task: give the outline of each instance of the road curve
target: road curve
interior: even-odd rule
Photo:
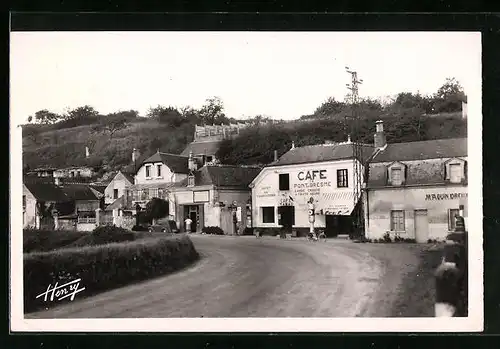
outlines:
[[[369,248],[364,248],[367,244],[354,244],[348,241],[310,242],[248,237],[225,237],[193,235],[192,240],[203,258],[193,266],[177,273],[113,290],[44,311],[28,314],[25,318],[154,318],[177,317],[328,317],[387,316],[386,310],[377,305],[379,300],[387,298],[384,277],[391,273],[393,286],[397,287],[402,276],[394,270],[387,271],[388,262],[371,254]]]

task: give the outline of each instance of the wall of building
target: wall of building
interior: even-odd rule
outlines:
[[[99,201],[95,200],[77,200],[75,204],[77,213],[79,211],[90,211],[95,212],[95,210],[99,208]]]
[[[23,193],[26,197],[26,207],[23,213],[23,228],[28,227],[33,227],[35,226],[36,216],[36,204],[37,200],[36,199],[27,188],[23,184]]]
[[[295,227],[309,227],[308,201],[313,198],[316,209],[315,227],[325,228],[325,214],[332,214],[349,215],[354,207],[353,185],[354,181],[353,160],[336,161],[264,168],[254,182],[252,190],[252,219],[254,227],[278,227],[278,206],[294,205],[295,209]],[[261,209],[264,205],[274,207],[275,216],[274,223],[263,223]],[[337,172],[341,169],[348,169],[348,188],[337,188]],[[288,173],[290,181],[290,191],[279,191],[279,177],[280,173]]]
[[[138,170],[135,177],[135,184],[139,184],[166,183],[175,182],[175,178],[172,177],[173,173],[165,164],[159,162],[157,163],[143,164]],[[146,177],[146,166],[150,165],[151,167],[150,177]],[[157,165],[161,165],[161,176],[157,177]]]
[[[459,185],[449,186],[431,186],[409,187],[394,188],[373,190],[367,191],[367,202],[368,212],[365,212],[365,218],[366,237],[373,239],[382,238],[384,234],[392,229],[390,220],[391,210],[404,210],[405,224],[405,233],[400,236],[404,238],[415,238],[415,223],[414,210],[427,210],[428,224],[428,239],[432,239],[443,240],[448,233],[448,221],[449,209],[458,209],[460,205],[464,205],[464,217],[467,225],[468,208],[467,203],[467,186]]]
[[[56,177],[61,178],[65,178],[78,177],[78,171],[80,172],[79,175],[81,177],[91,177],[94,175],[94,171],[90,168],[86,167],[82,167],[80,168],[58,169],[53,172],[53,176]]]
[[[120,173],[118,173],[115,177],[108,185],[105,190],[105,204],[108,205],[114,202],[115,201],[114,194],[114,190],[118,188],[118,198],[124,195],[125,195],[125,189],[132,185],[134,183],[131,183],[126,179],[124,175]]]
[[[219,201],[223,202],[226,205],[218,210],[220,211],[219,216],[220,226],[227,234],[231,234],[235,233],[233,226],[233,213],[229,206],[234,202],[236,203],[237,209],[240,213],[237,214],[237,218],[239,218],[237,225],[237,233],[242,233],[242,231],[246,226],[246,206],[248,201],[251,197],[251,193],[250,188],[248,191],[242,190],[221,190],[219,193]]]

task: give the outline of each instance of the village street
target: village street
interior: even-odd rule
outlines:
[[[147,318],[178,317],[376,317],[391,316],[391,307],[397,295],[405,274],[415,269],[418,264],[418,254],[422,247],[412,244],[356,244],[346,240],[330,240],[326,242],[308,242],[304,240],[281,240],[270,238],[192,235],[192,240],[203,258],[193,266],[171,275],[110,291],[84,299],[76,298],[73,302],[45,311],[27,314],[25,318]]]

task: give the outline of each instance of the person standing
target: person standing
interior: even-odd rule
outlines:
[[[184,220],[185,224],[186,232],[189,233],[191,233],[191,229],[192,221],[189,217],[186,217],[185,222]]]

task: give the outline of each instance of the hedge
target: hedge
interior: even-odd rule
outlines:
[[[44,252],[64,247],[88,235],[88,232],[84,232],[68,230],[59,230],[37,229],[23,229],[23,252],[28,253],[37,251]]]
[[[60,285],[81,278],[80,288],[85,287],[85,290],[77,295],[77,299],[103,291],[166,274],[185,267],[198,259],[199,255],[189,237],[183,236],[151,238],[142,239],[130,242],[116,243],[78,248],[70,248],[57,250],[49,252],[37,252],[24,255],[24,307],[26,313],[64,302],[69,300],[69,297],[62,301],[44,302],[43,296],[36,300],[37,295],[44,293],[49,285],[53,286],[56,282]]]

